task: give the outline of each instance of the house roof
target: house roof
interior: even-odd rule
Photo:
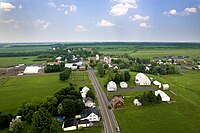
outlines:
[[[87,93],[90,89],[86,86],[84,86],[81,91],[83,93]]]
[[[49,62],[46,64],[51,65],[59,65],[61,63],[59,62]]]
[[[120,87],[123,88],[127,88],[128,86],[129,85],[125,82],[120,82]]]
[[[117,86],[115,82],[114,81],[110,81],[107,86],[107,89],[112,88],[117,88]]]
[[[24,71],[24,73],[38,73],[38,72],[41,68],[42,67],[36,66],[27,66]]]
[[[167,94],[160,90],[156,90],[158,91],[155,91],[155,94],[156,96],[160,94],[162,101],[170,101],[170,98]]]
[[[113,97],[111,101],[114,106],[117,102],[121,101],[120,102],[124,103],[124,96],[120,95],[117,95],[113,96]]]
[[[94,101],[91,97],[87,97],[85,100],[85,102],[89,102],[88,101],[94,102]]]
[[[90,123],[90,121],[86,119],[87,120],[78,120],[80,121],[72,120],[68,120],[64,122],[64,128],[73,126],[77,126],[76,125],[78,121],[78,124],[86,124]]]
[[[80,113],[81,117],[82,118],[86,118],[87,117],[92,113],[93,113],[99,116],[99,112],[94,108],[91,108],[83,110],[81,114]]]
[[[135,78],[136,81],[141,82],[142,80],[146,80],[146,81],[150,82],[149,78],[144,74],[142,73],[138,73]]]

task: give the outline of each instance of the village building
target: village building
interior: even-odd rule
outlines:
[[[63,131],[69,131],[78,130],[79,128],[83,128],[92,126],[94,124],[88,120],[78,120],[80,121],[72,120],[73,121],[70,120],[68,121],[63,122],[62,127]]]
[[[138,99],[134,99],[133,102],[134,105],[137,106],[141,106],[143,104],[141,103],[140,103]]]
[[[128,87],[128,84],[125,82],[120,82],[120,87],[123,88],[123,89]]]
[[[159,87],[160,89],[162,86],[162,84],[158,81],[153,81],[153,83],[154,85]]]
[[[155,96],[156,96],[160,95],[162,100],[162,101],[167,102],[171,101],[170,100],[170,98],[167,94],[160,90],[156,90],[158,91],[155,91]]]
[[[90,90],[86,85],[85,88],[84,86],[80,92],[83,99],[87,98],[86,97],[87,92]]]
[[[87,108],[89,109],[85,109],[79,116],[81,121],[82,120],[89,120],[91,122],[96,121],[100,121],[100,116],[98,111],[94,108]]]
[[[111,57],[106,57],[106,55],[103,59],[105,63],[110,64],[111,64]]]
[[[124,96],[120,95],[116,95],[112,97],[111,102],[112,106],[115,108],[119,108],[124,106],[125,105],[124,102]]]
[[[38,66],[27,66],[24,71],[23,73],[26,74],[36,74],[40,72],[38,71],[42,68]]]
[[[62,57],[60,56],[56,58],[57,63],[58,62],[62,62],[61,58],[62,60]]]
[[[100,57],[97,53],[96,55],[96,59],[95,57],[96,61],[100,60]]]
[[[59,65],[61,63],[59,62],[48,62],[47,65]]]
[[[151,85],[151,81],[150,80],[146,75],[142,73],[138,73],[135,78],[135,81],[136,85],[145,85],[143,86],[147,85]]]
[[[110,81],[107,85],[107,91],[117,91],[117,86],[115,82],[114,81]]]
[[[80,71],[85,71],[86,70],[86,66],[85,65],[81,65],[79,68]]]
[[[71,68],[71,70],[77,70],[77,65],[73,63],[65,63],[65,68]]]
[[[95,106],[94,100],[92,98],[88,97],[86,98],[85,99],[85,107],[94,108]]]
[[[169,88],[169,84],[162,84],[162,89],[164,90],[168,90]]]

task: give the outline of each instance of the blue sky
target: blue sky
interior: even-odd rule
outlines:
[[[181,41],[200,42],[200,0],[0,0],[0,42],[25,42],[64,41],[66,42],[71,41]]]

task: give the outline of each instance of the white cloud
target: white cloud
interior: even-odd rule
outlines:
[[[128,10],[131,8],[137,8],[137,4],[136,0],[112,0],[119,3],[111,7],[110,14],[114,16],[121,16],[127,14]]]
[[[4,10],[5,11],[10,11],[16,7],[10,3],[4,2],[0,2],[0,9]]]
[[[17,7],[20,9],[22,9],[22,5],[21,4]]]
[[[49,8],[50,7],[56,8],[56,4],[52,1],[49,1],[48,4]]]
[[[35,28],[39,28],[46,29],[49,27],[50,24],[51,23],[40,19],[36,19],[38,20],[34,21],[34,24]]]
[[[172,15],[176,15],[177,13],[176,9],[171,9],[173,10],[165,11],[164,14]]]
[[[77,6],[75,5],[70,5],[70,12],[76,12],[77,10]]]
[[[1,23],[5,24],[9,24],[15,22],[15,20],[13,19],[9,19],[5,20],[2,20]]]
[[[144,28],[150,28],[151,26],[145,23],[141,23],[140,25],[139,23],[139,27]]]
[[[88,30],[82,25],[78,25],[75,29],[76,32],[83,32]]]
[[[186,13],[189,15],[191,13],[196,13],[197,12],[197,8],[193,7],[189,7],[191,8],[185,8],[184,11]]]
[[[114,26],[116,25],[112,23],[103,19],[99,22],[97,22],[96,26],[105,27],[109,27]]]
[[[150,19],[150,17],[148,16],[142,16],[138,14],[134,15],[133,17],[129,17],[134,21],[141,20],[142,21],[146,21]]]
[[[64,13],[66,16],[68,13],[67,9]]]

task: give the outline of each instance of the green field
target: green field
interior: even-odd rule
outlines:
[[[165,103],[159,104],[143,107],[137,107],[132,104],[133,99],[136,95],[140,95],[145,91],[138,91],[126,92],[120,93],[125,96],[125,102],[126,106],[125,109],[119,110],[115,110],[114,112],[120,127],[122,133],[133,133],[131,132],[139,133],[144,132],[158,133],[162,132],[169,133],[181,132],[188,133],[199,133],[200,131],[200,85],[199,80],[200,82],[200,71],[182,71],[180,75],[169,75],[162,77],[152,75],[148,75],[153,77],[163,83],[168,83],[170,86],[170,90],[174,91],[178,95],[176,96],[169,92],[165,92],[173,99],[177,102],[169,104]],[[134,75],[137,73],[132,73],[130,74]]]
[[[30,64],[28,65],[33,64],[41,64],[47,62],[45,61],[33,61],[37,59],[37,57],[35,56],[27,56],[25,57],[0,57],[0,67],[4,67],[13,66],[20,64]]]
[[[59,78],[58,74],[49,74],[34,76],[28,76],[18,77],[3,79],[0,78],[0,100],[1,102],[0,107],[0,111],[3,113],[16,113],[17,108],[19,107],[20,103],[25,102],[34,102],[41,101],[45,96],[52,95],[56,92],[63,87],[67,87],[69,83],[77,84],[77,88],[80,86],[86,85],[92,87],[91,83],[89,79],[86,75],[87,75],[87,72],[72,72],[72,74],[69,80],[65,82],[60,81]],[[74,76],[72,75],[76,75],[76,77]]]
[[[108,49],[104,49],[101,51],[100,52],[104,54],[115,55],[119,55],[128,54],[133,57],[138,58],[150,58],[155,57],[172,56],[183,56],[198,57],[200,52],[200,49],[181,49],[165,48],[149,49],[138,49],[135,53],[134,49],[122,48],[118,48],[120,49],[114,49],[112,50]]]
[[[36,46],[32,47],[30,46],[26,47],[28,46],[22,47],[0,47],[0,53],[6,53],[21,52],[26,52],[41,51],[46,51],[50,49],[52,47],[50,46],[46,45],[48,46],[37,46],[39,47]]]

